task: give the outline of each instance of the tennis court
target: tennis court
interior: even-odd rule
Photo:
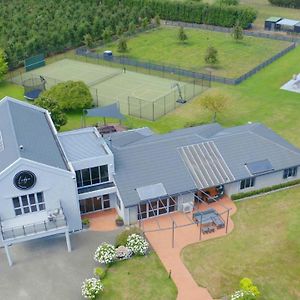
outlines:
[[[38,76],[43,76],[46,81],[46,89],[60,82],[70,80],[77,81],[81,80],[88,85],[93,96],[95,105],[102,106],[116,102],[119,102],[122,113],[151,120],[154,120],[159,117],[174,109],[179,105],[176,101],[180,98],[180,92],[184,99],[189,100],[199,93],[203,90],[202,86],[175,81],[169,79],[128,71],[124,72],[124,69],[115,68],[69,59],[63,59],[58,61],[25,73],[22,79]]]

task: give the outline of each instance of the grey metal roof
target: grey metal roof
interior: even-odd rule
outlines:
[[[223,128],[218,124],[205,125],[192,128],[187,128],[162,135],[154,134],[147,136],[134,136],[135,130],[131,130],[128,134],[124,133],[118,135],[122,138],[122,143],[117,143],[113,133],[110,148],[114,154],[116,171],[115,180],[125,206],[135,205],[141,201],[136,189],[144,186],[162,183],[169,195],[185,192],[199,188],[207,187],[248,178],[252,175],[246,165],[251,163],[268,159],[274,171],[300,165],[300,150],[263,125],[257,123],[229,128]],[[187,157],[183,156],[188,153]]]
[[[79,161],[93,158],[101,156],[108,154],[104,147],[105,143],[102,137],[98,133],[96,128],[89,127],[91,128],[85,128],[77,130],[70,131],[58,134],[59,139],[68,158],[72,162]]]
[[[283,19],[279,21],[278,20],[277,24],[282,25],[289,26],[293,26],[297,24],[298,22],[299,24],[299,20],[285,19]]]
[[[140,200],[142,200],[142,201],[154,199],[159,197],[163,197],[167,195],[167,193],[163,184],[161,183],[156,183],[158,184],[149,185],[141,187],[138,187],[136,190],[139,196]]]
[[[235,179],[228,166],[224,160],[218,149],[213,141],[209,141],[198,144],[181,147],[179,150],[182,158],[186,164],[194,179],[196,185],[198,189],[202,189],[223,184],[234,181]]]
[[[123,201],[126,207],[135,205],[141,201],[136,189],[144,186],[162,183],[168,195],[173,195],[182,192],[197,189],[193,180],[177,150],[178,147],[196,142],[198,138],[192,137],[186,138],[182,137],[170,140],[168,142],[162,141],[154,143],[149,143],[138,145],[124,147],[120,149],[111,147],[114,154],[115,166],[115,173],[114,177]]]
[[[47,165],[65,170],[69,169],[59,143],[56,137],[54,130],[51,126],[51,120],[47,115],[46,110],[37,107],[5,96],[0,102],[0,129],[2,137],[3,149],[0,153],[0,172],[2,171],[14,162],[21,157]],[[24,146],[22,151],[19,146]]]

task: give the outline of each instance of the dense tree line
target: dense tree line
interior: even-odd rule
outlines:
[[[270,3],[277,6],[285,7],[296,8],[300,8],[300,0],[269,0]]]
[[[201,23],[228,27],[232,27],[238,22],[245,29],[256,17],[256,12],[252,9],[238,6],[218,5],[209,5],[205,3],[192,1],[188,2],[165,0],[60,0],[2,0],[0,12],[0,48],[3,48],[7,56],[9,67],[17,67],[25,58],[40,53],[48,55],[60,52],[94,40],[102,39],[108,41],[112,35],[121,36],[124,31],[132,31],[139,26],[144,28],[151,19],[157,16],[167,20]]]
[[[176,21],[181,21],[185,22],[205,24],[228,27],[233,27],[238,22],[243,28],[247,28],[256,19],[257,13],[253,8],[249,8],[244,6],[219,4],[211,5],[200,1],[152,0],[122,0],[123,5],[133,8],[137,8],[151,15],[159,15],[161,19]],[[119,2],[121,0],[102,0],[106,3],[114,4]]]
[[[61,1],[53,0],[28,0],[24,1],[16,0],[1,0],[0,19],[0,48],[3,48],[6,53],[9,66],[14,67],[20,64],[24,58],[40,53],[50,54],[64,51],[66,49],[78,46],[83,43],[85,34],[90,34],[94,40],[101,39],[105,30],[111,34],[121,33],[128,30],[130,26],[133,27],[141,26],[142,20],[146,18],[149,20],[150,16],[146,10],[133,7],[125,6],[120,2],[103,4],[101,0],[65,0]]]

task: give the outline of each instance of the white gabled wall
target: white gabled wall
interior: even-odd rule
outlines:
[[[16,218],[13,205],[12,198],[23,195],[32,193],[43,192],[46,206],[46,210],[51,210],[59,207],[60,203],[64,211],[69,227],[70,231],[82,229],[80,214],[76,183],[75,175],[73,172],[55,168],[24,159],[20,159],[2,173],[0,177],[0,216],[2,220],[12,218]],[[29,170],[35,174],[37,179],[35,186],[27,190],[21,190],[15,187],[13,181],[16,174],[23,170]],[[31,213],[32,219],[34,222],[34,213]]]

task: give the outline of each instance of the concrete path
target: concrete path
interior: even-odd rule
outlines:
[[[109,232],[97,232],[87,231],[71,234],[72,252],[68,254],[64,235],[34,240],[11,246],[10,249],[15,264],[11,267],[8,266],[7,260],[3,249],[0,249],[0,299],[11,300],[32,300],[36,299],[41,300],[82,300],[81,291],[81,285],[83,280],[93,276],[93,270],[97,265],[93,258],[94,252],[99,244],[103,242],[109,242],[114,243],[115,237],[120,231]]]
[[[211,296],[206,288],[198,286],[184,264],[181,258],[181,252],[183,248],[190,244],[199,242],[200,231],[200,227],[195,224],[191,225],[191,214],[184,214],[180,212],[172,213],[172,218],[177,225],[187,225],[183,227],[177,227],[175,230],[174,249],[172,246],[172,230],[166,228],[170,227],[172,223],[171,217],[166,215],[157,218],[159,223],[160,228],[165,230],[146,233],[146,236],[163,263],[167,271],[171,271],[171,275],[178,289],[178,295],[177,300],[212,300]],[[225,229],[219,229],[213,233],[202,235],[202,241],[219,237],[226,235]],[[159,227],[155,219],[149,219],[144,222],[144,230],[152,230]],[[230,216],[236,212],[236,205],[228,198],[224,198],[221,203],[232,209],[230,210]],[[228,233],[232,231],[234,226],[234,225],[230,217],[229,219],[228,228]],[[220,212],[225,210],[219,205],[213,204],[209,207],[213,207]]]

